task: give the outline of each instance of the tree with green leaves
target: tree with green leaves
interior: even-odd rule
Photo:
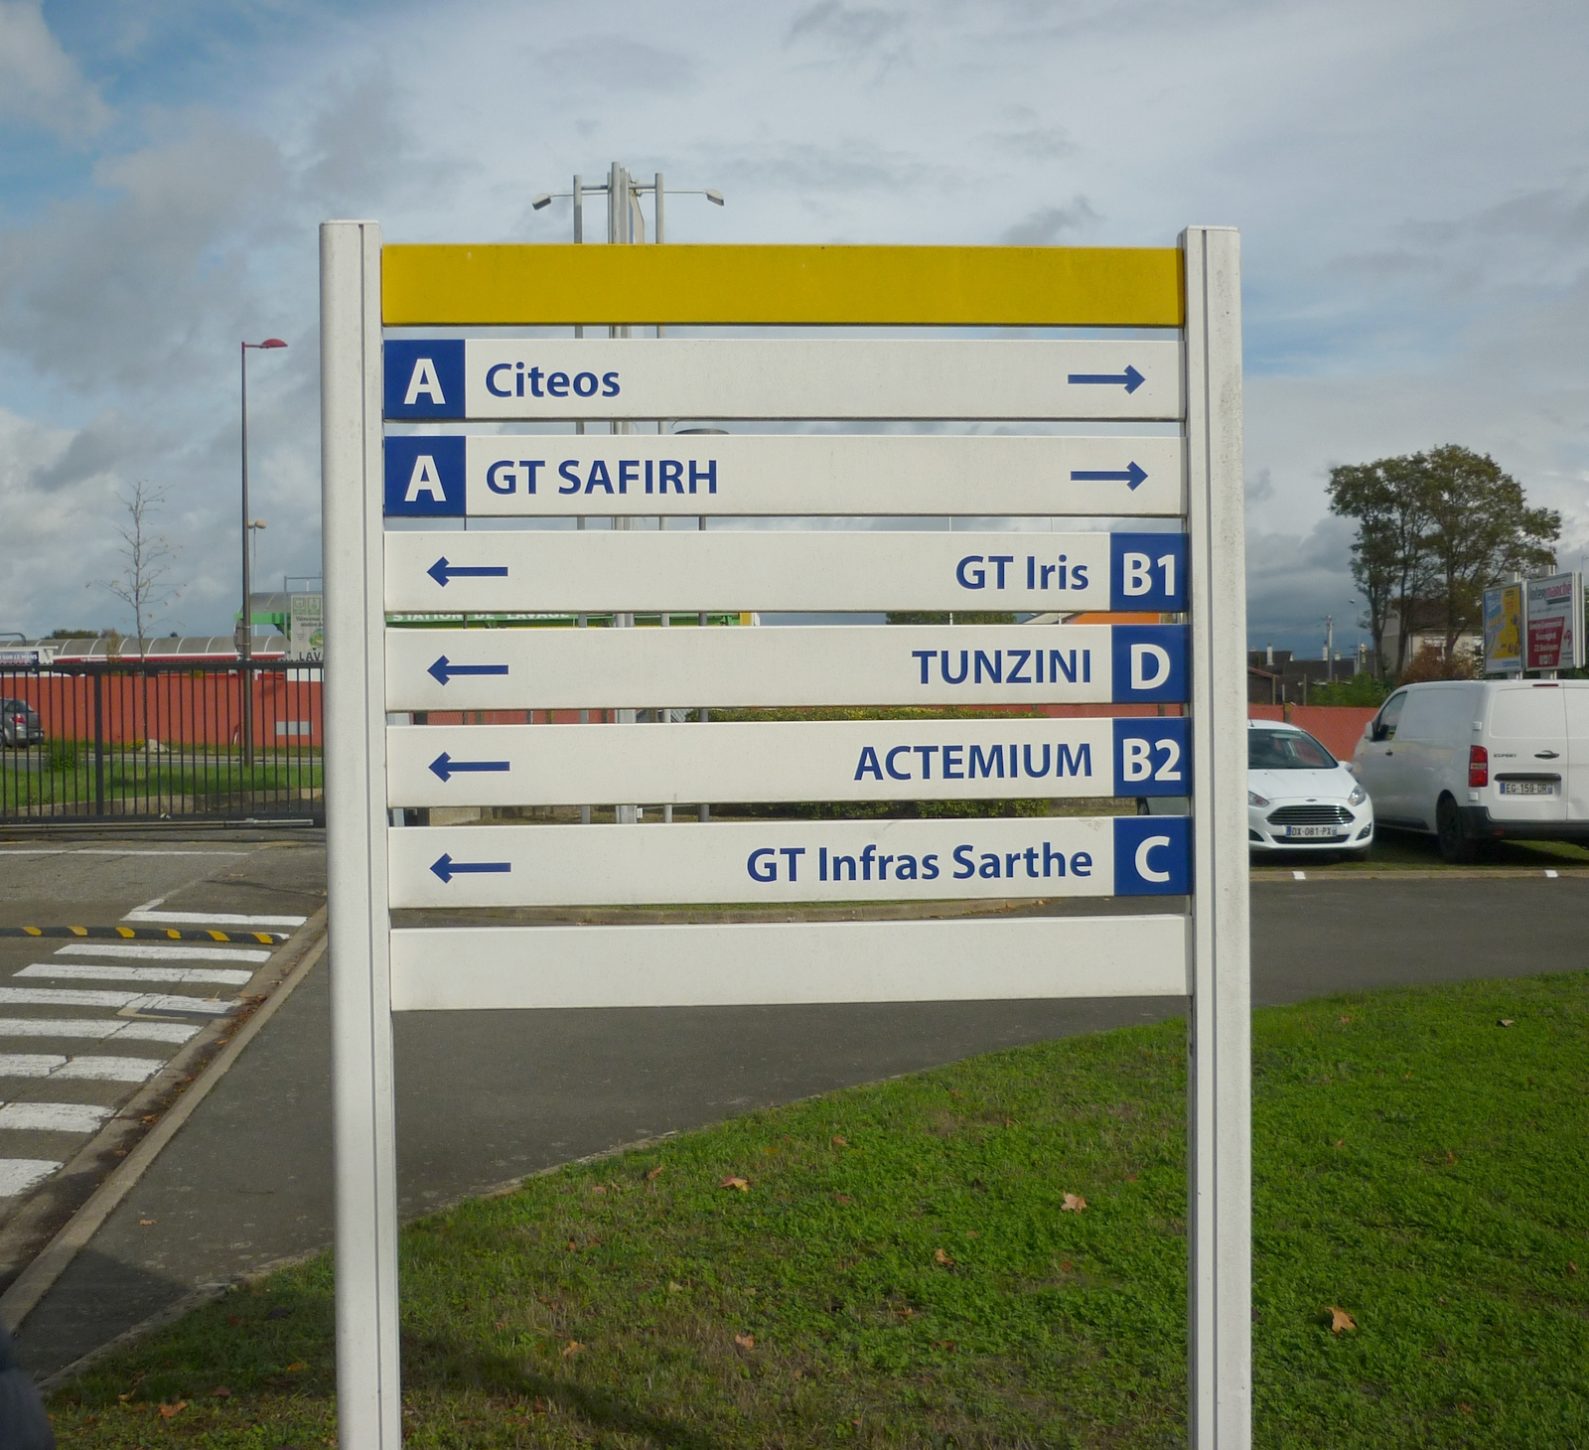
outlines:
[[[1439,612],[1447,656],[1460,636],[1481,627],[1483,589],[1508,576],[1552,566],[1561,516],[1551,509],[1528,508],[1522,486],[1490,458],[1454,444],[1429,451],[1332,468],[1329,486],[1330,508],[1337,515],[1358,520],[1358,534],[1352,548],[1352,575],[1363,595],[1376,659],[1398,678],[1405,669],[1417,611],[1433,607]],[[1398,622],[1398,657],[1392,662],[1384,659],[1384,638],[1391,619]]]
[[[1550,508],[1528,508],[1522,486],[1487,455],[1480,456],[1452,444],[1428,453],[1421,485],[1428,525],[1424,543],[1435,583],[1434,597],[1443,607],[1445,618],[1445,654],[1449,657],[1460,634],[1481,631],[1484,588],[1513,575],[1527,576],[1555,568],[1555,547],[1561,533],[1561,515]]]

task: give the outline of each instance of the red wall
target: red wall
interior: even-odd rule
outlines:
[[[1334,754],[1345,762],[1351,759],[1364,727],[1377,711],[1372,707],[1330,706],[1281,706],[1251,705],[1248,718],[1271,720],[1284,719],[1314,735]]]
[[[106,676],[101,692],[105,741],[123,744],[152,737],[166,744],[232,746],[239,744],[241,714],[240,677],[234,673],[187,672],[153,676]],[[321,746],[321,681],[268,673],[256,678],[253,705],[255,743],[260,749],[296,745]],[[0,676],[0,693],[27,699],[41,715],[47,738],[94,738],[94,680],[83,676]],[[1349,761],[1373,708],[1357,707],[1251,705],[1249,719],[1288,720],[1315,735],[1336,755]],[[578,721],[577,710],[495,711],[432,711],[427,718],[434,724],[482,724]],[[1040,706],[1041,714],[1055,718],[1145,717],[1181,714],[1178,706],[1097,704]],[[1028,706],[990,707],[990,713],[1017,713]],[[302,733],[278,731],[278,724],[293,723]],[[592,720],[603,720],[611,712],[591,711]]]

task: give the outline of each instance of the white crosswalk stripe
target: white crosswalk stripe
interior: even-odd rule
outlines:
[[[199,1015],[223,1015],[237,1009],[238,1000],[109,990],[30,987],[0,987],[0,1005],[86,1006],[173,1013],[182,1012]]]
[[[84,1038],[100,1041],[112,1040],[182,1044],[198,1033],[199,1027],[188,1024],[138,1021],[119,1018],[46,1018],[0,1017],[0,1039],[8,1037]]]
[[[26,1158],[0,1158],[0,1199],[18,1196],[28,1191],[63,1166],[59,1161]]]
[[[129,983],[138,982],[187,983],[240,986],[248,982],[253,974],[247,970],[191,967],[140,967],[132,966],[35,963],[21,969],[14,975],[18,978],[51,978],[59,980],[97,980]]]
[[[138,1083],[144,1081],[165,1064],[163,1059],[111,1056],[72,1056],[32,1053],[28,1054],[0,1054],[0,1077]]]
[[[0,1129],[88,1133],[96,1130],[116,1111],[112,1106],[43,1102],[2,1102],[0,1106]]]
[[[307,918],[294,915],[233,915],[156,910],[140,908],[126,914],[122,921],[133,924],[149,924],[174,926],[191,925],[222,930],[229,928],[241,928],[253,930],[292,929],[304,924]]]
[[[218,945],[147,944],[96,942],[73,942],[58,948],[57,956],[89,956],[114,960],[193,961],[228,961],[262,963],[269,960],[271,948],[249,948]]]

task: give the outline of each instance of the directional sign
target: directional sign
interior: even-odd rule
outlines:
[[[570,611],[671,609],[704,611],[1073,610],[1181,611],[1186,600],[1186,536],[1178,533],[1029,533],[627,532],[607,531],[390,532],[386,537],[385,607],[389,610],[451,612],[552,609]]]
[[[388,800],[393,806],[727,802],[1114,797],[1190,794],[1187,722],[1178,718],[1133,719],[1055,719],[610,725],[393,727],[388,730]]]
[[[569,1007],[933,1001],[1187,995],[1191,990],[1188,967],[1190,916],[1145,914],[1054,919],[638,926],[482,927],[470,929],[462,951],[457,928],[390,931],[390,980],[392,1011]]]
[[[604,436],[408,434],[385,438],[384,509],[387,517],[547,517],[577,515],[1046,515],[1174,516],[1184,510],[1184,444],[1176,437],[1118,437],[631,435]]]
[[[507,630],[405,629],[386,633],[386,707],[390,711],[723,706],[1183,703],[1190,698],[1184,625],[1062,626],[924,626],[607,629],[544,628]]]
[[[821,901],[1185,895],[1190,881],[1190,822],[1186,816],[1041,819],[728,823],[675,825],[663,838],[657,830],[623,826],[457,827],[388,831],[390,887],[393,907],[743,902],[776,904]]]
[[[1180,349],[1174,342],[1113,340],[1060,341],[708,340],[611,341],[401,339],[384,343],[384,411],[387,418],[417,422],[437,420],[699,418],[728,419],[865,418],[928,419],[1174,420],[1183,416]]]

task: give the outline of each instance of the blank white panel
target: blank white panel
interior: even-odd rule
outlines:
[[[725,1005],[1188,995],[1188,918],[1176,914],[1014,920],[450,929],[400,929],[390,932],[392,1010]]]

